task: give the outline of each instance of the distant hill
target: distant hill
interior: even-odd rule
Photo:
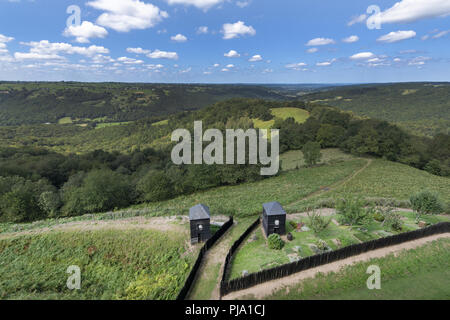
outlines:
[[[396,123],[405,129],[416,134],[431,136],[439,132],[449,133],[450,123],[450,83],[399,83],[395,84],[378,84],[356,85],[329,88],[302,96],[305,101],[320,103],[335,106],[344,110],[353,111],[356,115],[385,120]]]
[[[132,121],[148,117],[161,117],[182,111],[199,109],[217,102],[236,97],[257,98],[272,100],[283,100],[287,97],[273,88],[255,85],[210,85],[166,84],[137,84],[115,83],[35,82],[0,82],[0,126],[5,126],[29,124],[58,123],[100,123]]]

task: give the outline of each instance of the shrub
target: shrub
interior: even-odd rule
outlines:
[[[330,218],[326,218],[322,216],[321,215],[318,211],[314,210],[309,210],[311,211],[308,211],[309,222],[309,226],[313,231],[314,233],[318,233],[324,230],[328,227],[331,222],[331,216]]]
[[[385,219],[383,223],[383,225],[387,226],[396,231],[400,231],[402,228],[402,222],[401,217],[400,215],[393,212],[389,212],[389,213],[385,215]]]
[[[427,190],[415,194],[410,197],[410,200],[412,208],[417,214],[417,221],[422,214],[436,214],[440,213],[444,211],[444,207],[437,194]]]
[[[298,224],[294,221],[290,220],[292,221],[289,221],[290,226],[295,230],[296,229],[297,229]]]
[[[282,249],[284,245],[284,241],[281,239],[280,235],[276,234],[271,234],[268,238],[268,245],[269,249],[277,250],[281,250]]]
[[[322,239],[319,239],[315,240],[315,243],[318,249],[322,251],[325,251],[328,247],[327,243],[323,240]]]
[[[339,218],[341,223],[351,225],[360,225],[364,224],[367,220],[368,216],[368,212],[364,207],[365,202],[361,198],[357,198],[347,197],[349,198],[342,199],[338,201],[336,207]]]
[[[385,219],[384,215],[380,212],[379,211],[375,211],[372,216],[374,220],[375,220],[379,222],[383,222]]]

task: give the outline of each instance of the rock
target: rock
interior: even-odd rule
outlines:
[[[332,239],[333,243],[338,247],[341,247],[342,245],[341,241],[338,239]]]
[[[243,270],[242,275],[244,277],[248,275],[249,275],[249,274],[248,270]]]
[[[312,251],[316,254],[321,253],[321,250],[316,246],[318,245],[312,244],[308,244],[308,245]]]
[[[287,235],[287,239],[288,241],[292,241],[293,239],[293,237],[291,233],[288,233]]]
[[[301,231],[308,232],[306,231],[310,231],[310,228],[306,227],[308,226],[303,226],[301,229]]]
[[[300,259],[300,257],[296,254],[289,254],[288,257],[291,263],[292,262],[299,261]]]
[[[423,221],[419,221],[418,225],[419,225],[420,228],[423,228],[427,226],[427,223]]]

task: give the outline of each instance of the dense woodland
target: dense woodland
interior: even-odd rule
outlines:
[[[174,166],[169,157],[174,144],[169,141],[173,130],[180,128],[192,129],[195,120],[203,120],[204,129],[253,128],[255,119],[264,121],[275,120],[274,127],[280,129],[280,152],[302,149],[308,142],[316,142],[323,148],[337,147],[351,154],[377,157],[406,164],[442,176],[450,176],[450,136],[443,133],[436,135],[432,138],[412,135],[395,125],[382,120],[364,119],[330,106],[302,101],[275,101],[256,99],[236,98],[220,102],[199,110],[175,112],[167,111],[163,122],[160,117],[149,117],[125,124],[97,129],[92,126],[79,126],[75,124],[28,125],[0,127],[0,222],[23,222],[51,217],[70,216],[112,210],[143,202],[159,201],[223,185],[231,185],[263,179],[260,175],[260,167],[253,165],[214,166],[202,165]],[[298,123],[292,118],[282,119],[274,118],[271,109],[288,107],[306,109],[311,116],[303,123]]]
[[[416,134],[428,136],[433,136],[439,133],[450,134],[450,83],[397,83],[395,84],[373,84],[335,87],[306,95],[300,98],[306,101],[313,102],[317,102],[338,107],[344,110],[351,111],[359,116],[382,119],[397,124],[409,132]]]
[[[271,89],[259,86],[243,85],[214,85],[150,84],[121,84],[109,83],[87,84],[71,82],[61,83],[30,83],[0,82],[0,125],[5,126],[31,124],[57,123],[65,118],[70,118],[74,123],[88,124],[132,121],[153,116],[163,116],[185,110],[196,110],[220,101],[235,97],[263,98],[268,99],[284,99],[284,97]]]

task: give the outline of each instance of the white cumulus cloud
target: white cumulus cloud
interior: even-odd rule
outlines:
[[[110,53],[108,49],[102,46],[92,45],[88,47],[73,46],[67,43],[53,43],[46,40],[42,40],[38,42],[33,41],[31,42],[23,42],[20,44],[25,45],[30,47],[30,51],[27,53],[16,52],[15,56],[17,60],[32,59],[62,59],[61,54],[77,54],[91,57],[100,54],[105,54]]]
[[[177,35],[171,37],[171,40],[177,42],[186,42],[188,40],[187,37],[181,34],[177,34]]]
[[[200,26],[199,28],[198,26],[197,33],[198,34],[207,34],[209,32],[209,28],[206,26]]]
[[[166,0],[166,2],[170,5],[175,5],[179,4],[189,6],[194,6],[198,8],[206,11],[212,7],[217,5],[223,2],[223,0]]]
[[[127,52],[137,54],[146,54],[150,53],[150,50],[140,48],[140,47],[136,48],[126,48]]]
[[[399,31],[391,32],[378,38],[377,41],[379,42],[392,43],[413,38],[416,36],[416,32],[412,30],[408,30],[410,31]]]
[[[428,18],[443,17],[450,15],[450,1],[446,0],[403,0],[396,3],[390,8],[384,11],[379,14],[380,23],[400,23],[411,22]]]
[[[240,55],[237,51],[233,50],[228,51],[230,52],[224,54],[225,57],[232,58],[236,58],[240,57]]]
[[[249,59],[249,62],[258,62],[263,60],[262,56],[258,54],[253,56]]]
[[[252,36],[256,35],[256,30],[251,26],[246,26],[244,22],[243,21],[239,21],[235,23],[227,23],[223,25],[222,32],[224,34],[223,39],[227,40],[236,38],[247,35]]]
[[[107,27],[119,32],[128,32],[134,29],[145,29],[153,27],[164,19],[168,17],[168,13],[159,9],[157,6],[137,0],[96,0],[87,2],[87,5],[99,10],[106,11],[98,17],[97,24]]]
[[[359,41],[359,37],[355,35],[351,35],[353,36],[350,36],[346,38],[345,37],[342,41],[346,43],[353,43]]]
[[[82,43],[89,43],[91,38],[102,38],[107,37],[108,33],[106,29],[100,26],[98,26],[88,21],[84,21],[78,26],[72,26],[74,25],[68,27],[64,30],[63,35],[67,37],[75,37],[77,42]]]
[[[332,39],[326,38],[316,38],[307,42],[306,46],[319,46],[333,44],[336,42]]]
[[[375,57],[375,55],[371,52],[361,52],[356,54],[355,54],[350,57],[351,60],[357,60],[370,59]]]
[[[148,57],[152,59],[167,59],[176,60],[178,59],[178,55],[176,52],[172,52],[162,51],[157,49],[152,52],[148,53],[147,56]]]

